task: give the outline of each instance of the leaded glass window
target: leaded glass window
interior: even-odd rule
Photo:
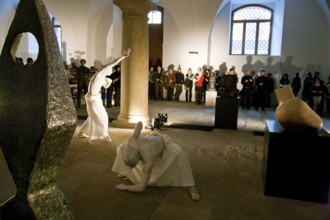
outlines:
[[[154,11],[149,12],[148,16],[149,20],[148,18],[148,24],[161,24],[162,22],[162,14],[161,12],[157,10],[152,10]]]
[[[248,5],[237,9],[232,12],[231,44],[230,45],[230,54],[235,55],[269,55],[270,53],[271,32],[272,28],[272,10],[264,6],[258,5]]]

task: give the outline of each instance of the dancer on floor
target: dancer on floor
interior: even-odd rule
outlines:
[[[115,187],[120,190],[125,190],[133,192],[143,192],[147,186],[154,186],[165,187],[169,186],[178,187],[189,187],[189,193],[192,199],[196,201],[200,199],[200,196],[196,188],[190,164],[186,155],[179,145],[171,141],[170,137],[164,134],[159,131],[155,130],[150,134],[144,137],[139,137],[142,129],[142,122],[138,122],[136,126],[133,134],[126,143],[120,144],[117,148],[117,155],[112,170],[117,173],[119,177],[127,177],[134,185],[119,184]]]

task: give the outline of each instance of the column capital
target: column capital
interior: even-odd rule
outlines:
[[[147,15],[150,10],[156,7],[156,5],[150,0],[114,0],[113,3],[120,7],[124,14],[124,16],[131,15]]]

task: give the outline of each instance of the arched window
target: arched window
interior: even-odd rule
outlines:
[[[161,12],[157,10],[152,10],[154,11],[149,12],[148,16],[149,20],[148,19],[148,24],[161,24],[162,22],[162,14]]]
[[[270,50],[272,30],[272,23],[273,13],[272,9],[264,6],[258,5],[247,5],[237,9],[232,12],[231,27],[231,35],[230,50],[230,54],[235,55],[270,55]]]

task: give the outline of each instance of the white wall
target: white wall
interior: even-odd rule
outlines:
[[[2,52],[3,45],[5,40],[11,23],[14,17],[15,6],[16,5],[11,3],[13,2],[6,0],[8,1],[0,1],[0,49]]]
[[[214,17],[222,1],[206,0],[200,1],[184,0],[176,1],[165,1],[160,4],[164,9],[164,29],[163,52],[163,65],[166,69],[169,64],[174,64],[176,69],[180,63],[180,65],[185,73],[190,66],[195,73],[198,67],[207,64],[208,44],[208,37]],[[188,53],[192,51],[198,52],[198,55],[192,55]]]
[[[63,0],[45,0],[46,7],[58,20],[62,27],[63,35],[63,44],[65,55],[64,59],[69,62],[74,61],[77,63],[82,58],[87,59],[87,66],[92,66],[99,67],[99,66],[107,63],[113,56],[116,57],[122,53],[118,49],[114,49],[117,45],[113,43],[112,39],[120,39],[120,45],[121,43],[121,30],[112,30],[114,20],[116,20],[116,27],[121,27],[117,18],[119,15],[111,0],[73,0],[69,1]],[[109,50],[114,53],[115,54],[109,53]],[[118,16],[115,19],[114,16]]]
[[[230,3],[226,4],[216,18],[216,12],[220,5],[214,1],[205,2],[198,1],[204,5],[196,4],[196,1],[165,1],[161,4],[165,9],[164,38],[164,52],[163,56],[164,66],[171,64],[181,64],[185,72],[188,67],[193,67],[194,72],[196,67],[207,63],[208,57],[208,45],[211,44],[209,55],[209,64],[218,70],[224,66],[228,68],[235,66],[238,73],[241,76],[244,69],[249,67],[257,71],[261,68],[265,68],[267,72],[272,72],[276,79],[279,79],[280,75],[286,72],[290,74],[290,79],[297,71],[301,72],[301,76],[304,77],[306,71],[320,71],[322,78],[326,79],[330,72],[329,65],[329,45],[329,20],[327,14],[330,10],[324,10],[321,6],[320,1],[308,0],[300,0],[298,5],[296,0],[281,0],[285,5],[282,41],[282,47],[275,53],[279,56],[253,56],[229,55],[230,20],[231,8]],[[190,50],[199,51],[198,57],[194,61],[188,53]],[[212,30],[212,21],[215,16],[215,22]],[[208,34],[211,32],[210,43],[208,40]],[[268,6],[273,1],[267,1]]]
[[[114,6],[112,0],[73,0],[69,1],[65,0],[44,0],[45,5],[48,10],[59,22],[62,27],[62,45],[64,52],[63,60],[65,60],[69,63],[74,60],[78,65],[80,59],[83,58],[87,60],[87,66],[91,66],[105,64],[111,60],[112,61],[114,57],[118,57],[121,53],[121,38],[122,34],[121,27],[121,14],[116,6]],[[18,2],[17,0],[5,0],[0,2],[0,49],[2,48],[9,28],[15,13],[15,8]],[[117,43],[113,43],[115,39]]]

